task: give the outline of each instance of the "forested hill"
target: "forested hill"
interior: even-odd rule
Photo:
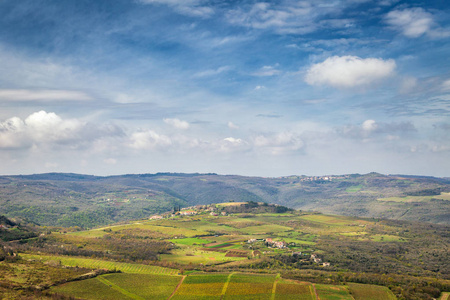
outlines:
[[[450,216],[450,179],[430,177],[395,175],[382,175],[377,173],[311,177],[307,176],[293,176],[274,178],[250,177],[230,175],[165,173],[112,176],[105,177],[75,174],[57,173],[14,176],[0,176],[0,213],[10,217],[15,217],[42,225],[53,225],[91,227],[129,219],[145,218],[153,214],[170,210],[175,206],[185,207],[194,205],[234,201],[249,201],[273,203],[297,209],[319,211],[325,213],[405,220],[410,220],[449,224]]]

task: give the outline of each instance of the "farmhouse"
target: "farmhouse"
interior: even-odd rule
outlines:
[[[154,215],[150,217],[150,221],[151,220],[163,219],[163,217],[159,215]]]
[[[285,248],[287,247],[287,243],[283,241],[273,241],[273,239],[271,238],[266,238],[265,243],[266,241],[267,246],[274,247],[281,249]]]
[[[195,215],[198,213],[195,211],[191,210],[188,210],[184,211],[180,211],[180,214],[183,215]]]

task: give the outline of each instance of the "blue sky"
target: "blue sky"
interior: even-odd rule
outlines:
[[[22,174],[52,172],[71,172],[102,175],[131,173],[180,172],[210,172],[259,176],[314,175],[378,172],[382,173],[450,176],[450,6],[447,1],[346,0],[316,1],[126,0],[64,0],[1,0],[0,6],[0,174]]]

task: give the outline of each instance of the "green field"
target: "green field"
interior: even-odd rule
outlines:
[[[306,283],[293,283],[295,282],[281,280],[276,286],[276,291],[275,300],[288,300],[292,299],[305,300],[315,300],[316,298],[313,291],[312,284]]]
[[[355,300],[395,300],[397,299],[393,293],[386,287],[373,285],[361,284],[352,283],[348,283],[349,289],[351,294]]]
[[[80,298],[91,299],[154,299],[158,300],[167,299],[172,294],[182,277],[176,276],[141,274],[118,274],[109,274],[86,280],[71,282],[52,288],[51,291],[62,294],[69,295]]]
[[[183,283],[176,293],[171,299],[175,300],[179,300],[212,299],[220,299],[224,288],[224,286],[227,281],[229,274],[210,274],[206,275],[191,275],[187,276]]]
[[[223,298],[224,299],[266,299],[270,300],[272,296],[273,285],[276,277],[275,275],[257,275],[237,274],[233,274],[231,277]]]
[[[156,266],[139,264],[116,262],[112,261],[108,261],[97,259],[82,258],[76,257],[62,256],[58,256],[27,254],[21,254],[22,257],[26,259],[32,259],[44,261],[51,261],[59,263],[66,266],[76,266],[88,268],[97,269],[119,270],[125,273],[142,274],[155,274],[174,275],[178,274],[179,270],[172,269]]]
[[[349,292],[349,288],[347,286],[339,285],[341,286],[333,285],[315,284],[315,289],[318,295],[321,300],[353,300],[353,298],[350,294]]]

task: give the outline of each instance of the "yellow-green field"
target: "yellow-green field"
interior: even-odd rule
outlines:
[[[201,273],[184,276],[179,276],[148,274],[115,273],[103,275],[86,280],[71,282],[50,288],[52,292],[84,299],[102,300],[107,299],[154,299],[191,300],[233,299],[240,300],[252,299],[265,300],[317,300],[357,300],[361,299],[368,300],[392,300],[396,299],[390,290],[385,287],[361,284],[337,285],[313,284],[309,283],[283,279],[276,275],[267,275],[236,273]]]
[[[348,283],[349,289],[351,294],[355,300],[393,300],[397,299],[393,293],[386,287],[382,286],[370,285],[364,284]]]
[[[350,294],[348,286],[338,285],[315,284],[314,286],[317,293],[317,294],[321,300],[352,300],[354,299]]]
[[[178,276],[139,274],[108,274],[87,280],[71,282],[51,288],[51,292],[68,295],[84,299],[102,300],[115,299],[153,299],[157,300],[168,299],[180,281],[182,277]]]
[[[125,273],[142,274],[155,274],[174,275],[178,274],[179,270],[172,269],[156,266],[140,264],[118,262],[112,261],[108,261],[97,259],[84,258],[69,256],[53,255],[55,256],[48,255],[26,254],[21,254],[22,257],[26,259],[31,259],[38,260],[46,262],[52,262],[67,266],[75,267],[75,266],[94,269],[98,269],[119,270]]]

